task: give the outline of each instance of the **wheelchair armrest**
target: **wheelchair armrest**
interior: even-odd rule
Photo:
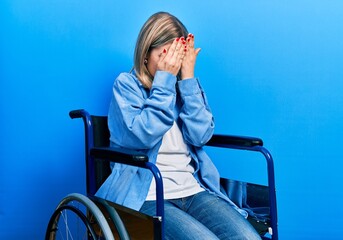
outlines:
[[[123,149],[107,147],[95,147],[90,149],[90,154],[93,158],[98,159],[106,160],[107,161],[125,164],[136,166],[141,166],[145,165],[146,162],[148,162],[148,157],[145,155],[141,153],[136,151]]]
[[[214,134],[211,139],[207,142],[206,146],[225,147],[233,146],[240,147],[246,147],[263,146],[263,142],[262,139],[253,137],[237,136],[228,135],[224,135]]]
[[[150,170],[154,177],[156,182],[156,216],[161,216],[162,219],[164,219],[164,206],[163,187],[163,183],[161,174],[159,170],[156,165],[148,161],[148,157],[140,152],[131,150],[115,148],[107,147],[95,147],[90,149],[90,156],[97,160],[101,160],[113,162],[120,163],[133,166],[145,168]]]

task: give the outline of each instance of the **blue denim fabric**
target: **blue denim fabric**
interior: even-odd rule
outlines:
[[[177,199],[165,200],[165,240],[173,239],[192,240],[230,239],[235,240],[250,240],[261,239],[259,235],[246,219],[238,212],[226,201],[206,191],[204,191],[189,197]],[[140,211],[149,215],[155,215],[156,211],[156,205],[155,201],[146,201],[143,205]]]

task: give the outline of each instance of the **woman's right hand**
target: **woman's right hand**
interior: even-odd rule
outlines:
[[[164,48],[157,65],[157,70],[165,71],[170,73],[174,75],[175,77],[179,72],[181,67],[182,61],[183,58],[187,49],[186,40],[182,37],[180,38],[176,38],[173,42],[168,49]]]

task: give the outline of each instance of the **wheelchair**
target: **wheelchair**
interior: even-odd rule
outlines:
[[[86,111],[82,109],[69,112],[70,118],[83,118],[85,134],[86,182],[86,190],[87,196],[77,193],[70,194],[61,200],[50,218],[45,235],[45,240],[64,239],[104,239],[108,240],[117,239],[164,239],[164,205],[162,177],[157,167],[142,153],[109,147],[109,138],[110,134],[107,125],[107,117],[91,115]],[[215,147],[258,152],[262,154],[267,162],[268,185],[263,185],[222,178],[221,183],[222,189],[238,206],[247,210],[249,214],[248,220],[258,232],[262,239],[278,240],[277,212],[273,158],[270,153],[263,145],[263,141],[259,138],[221,135],[214,135],[206,145],[210,147]],[[111,171],[110,162],[132,165],[148,169],[152,172],[156,182],[156,216],[150,216],[103,199],[96,197],[95,193],[109,175]]]

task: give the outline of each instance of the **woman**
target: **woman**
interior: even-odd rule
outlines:
[[[156,164],[162,174],[164,187],[165,209],[165,239],[261,239],[245,218],[246,213],[238,208],[225,196],[220,192],[218,172],[212,162],[201,147],[212,137],[214,129],[213,117],[205,96],[198,79],[194,77],[194,67],[200,48],[194,48],[194,35],[188,33],[185,27],[176,17],[164,12],[160,12],[151,16],[143,26],[137,40],[134,59],[134,69],[129,73],[123,73],[118,76],[113,85],[113,97],[109,108],[108,123],[111,135],[110,140],[112,146],[133,149],[143,152],[148,155],[150,161]],[[155,214],[155,188],[151,173],[147,170],[119,164],[113,164],[112,173],[99,190],[97,195],[117,203],[151,215]]]

